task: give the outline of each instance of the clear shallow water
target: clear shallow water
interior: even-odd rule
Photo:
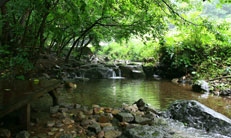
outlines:
[[[182,99],[191,100],[196,100],[217,111],[225,115],[230,118],[231,116],[231,99],[224,98],[215,96],[208,96],[206,99],[206,95],[202,95],[198,93],[192,92],[190,87],[181,87],[168,81],[141,80],[108,80],[92,80],[85,82],[81,82],[77,83],[77,89],[75,89],[71,95],[71,102],[75,102],[80,103],[84,105],[88,105],[97,104],[103,106],[120,107],[122,103],[132,104],[139,99],[143,98],[145,102],[158,109],[162,110],[167,108],[173,101]]]

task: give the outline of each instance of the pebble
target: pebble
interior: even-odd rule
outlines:
[[[53,127],[55,125],[55,121],[48,121],[47,123],[47,127]]]

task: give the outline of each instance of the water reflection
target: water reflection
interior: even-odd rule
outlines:
[[[149,104],[158,109],[166,109],[173,101],[181,99],[192,100],[190,99],[196,100],[206,105],[215,110],[224,114],[230,118],[231,112],[231,100],[220,97],[216,97],[207,95],[206,94],[207,98],[200,94],[190,91],[191,87],[180,87],[168,81],[139,80],[91,80],[91,81],[79,83],[77,88],[74,92],[72,96],[72,102],[78,102],[85,105],[100,104],[98,105],[117,107],[124,103],[133,104],[137,99],[143,98],[145,102],[149,103]]]

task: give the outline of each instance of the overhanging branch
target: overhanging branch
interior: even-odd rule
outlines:
[[[178,12],[177,12],[164,0],[161,1],[168,7],[171,12],[179,17],[186,22],[187,22],[193,25],[198,26],[198,25],[190,21],[189,21],[181,16]]]

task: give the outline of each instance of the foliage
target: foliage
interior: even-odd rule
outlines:
[[[124,41],[120,43],[113,42],[107,45],[108,46],[103,46],[98,52],[99,55],[105,55],[114,60],[118,59],[136,61],[143,61],[146,59],[154,57],[156,62],[158,61],[158,53],[156,53],[158,46],[157,48],[157,43],[148,42],[144,44],[141,40],[137,39],[130,39],[128,42]]]
[[[73,51],[81,51],[75,53],[82,53],[80,52],[91,43],[97,51],[100,47],[99,43],[103,41],[108,42],[115,41],[127,46],[126,49],[118,47],[114,44],[108,47],[109,49],[103,48],[102,52],[108,52],[112,58],[117,58],[137,60],[141,60],[154,55],[157,62],[158,60],[158,55],[155,51],[159,44],[164,47],[160,47],[160,51],[167,54],[165,57],[162,53],[162,59],[170,59],[173,61],[171,65],[175,68],[187,68],[192,66],[198,64],[197,59],[203,60],[210,51],[208,49],[213,49],[216,45],[223,46],[230,45],[229,36],[222,35],[228,31],[223,28],[228,26],[224,23],[214,27],[212,22],[200,20],[200,11],[203,1],[199,0],[188,1],[176,0],[177,1],[168,0],[84,0],[3,0],[0,4],[1,11],[0,16],[0,71],[5,76],[10,76],[14,77],[29,73],[39,58],[41,54],[45,53],[54,52],[59,56],[65,55],[65,59],[67,62]],[[164,38],[170,25],[178,26],[178,30],[182,31],[181,36],[176,36],[179,41],[173,43],[169,43],[171,38]],[[134,36],[139,38],[148,43],[146,45],[129,42],[128,45],[122,41],[127,41]],[[225,17],[229,17],[226,5],[222,5],[224,0],[220,0],[224,11]],[[117,48],[111,51],[109,47]],[[199,23],[199,27],[192,26]],[[197,50],[202,53],[198,54]],[[122,54],[117,55],[118,52]],[[184,25],[188,25],[186,28]]]

